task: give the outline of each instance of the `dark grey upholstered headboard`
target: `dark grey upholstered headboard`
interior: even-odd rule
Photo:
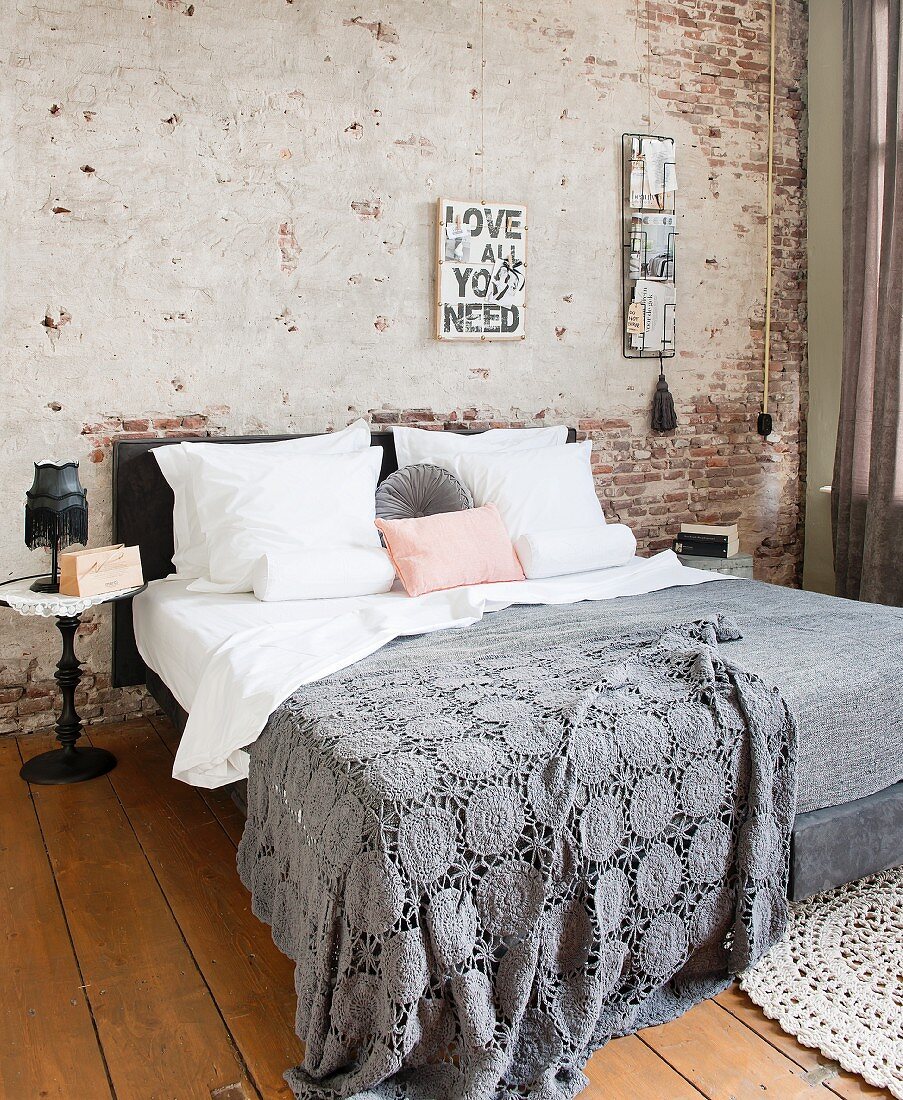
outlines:
[[[181,436],[116,440],[113,445],[113,541],[139,546],[145,581],[162,578],[172,572],[173,536],[173,494],[151,452],[157,447],[177,444],[184,440],[209,443],[249,444],[274,442],[303,437],[298,435],[213,437]],[[146,669],[135,644],[131,600],[113,604],[112,681],[115,688],[145,683]],[[379,481],[398,468],[392,431],[373,431],[371,445],[382,447],[384,452]],[[454,429],[465,434],[478,434],[482,430]],[[570,428],[567,442],[575,441],[576,433]]]

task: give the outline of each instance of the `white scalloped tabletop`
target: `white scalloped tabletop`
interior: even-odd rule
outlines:
[[[81,614],[94,606],[124,598],[141,590],[145,585],[133,587],[128,589],[84,597],[65,596],[58,593],[44,593],[31,591],[31,579],[27,579],[0,586],[0,603],[4,603],[22,616],[61,617],[69,617]]]

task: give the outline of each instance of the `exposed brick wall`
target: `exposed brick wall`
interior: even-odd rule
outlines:
[[[499,410],[468,408],[448,411],[380,409],[368,413],[375,426],[399,424],[437,430],[457,428],[526,427],[565,422],[577,429],[578,439],[590,439],[593,444],[593,467],[598,493],[609,517],[631,525],[642,553],[669,547],[680,522],[739,522],[742,544],[755,552],[756,577],[776,583],[798,585],[801,549],[796,524],[795,484],[790,486],[786,500],[787,532],[761,538],[759,508],[763,489],[772,468],[786,461],[794,468],[799,458],[792,442],[766,443],[754,431],[755,406],[705,397],[685,399],[678,396],[675,403],[679,422],[676,431],[660,434],[649,429],[649,409],[643,408],[630,417],[578,417],[568,420],[547,410],[504,416]]]
[[[801,102],[807,32],[805,0],[779,3],[775,171],[772,411],[780,442],[764,443],[753,430],[761,398],[764,319],[769,0],[578,0],[557,7],[520,1],[472,7],[385,0],[371,11],[237,0],[195,4],[191,20],[171,5],[56,4],[52,20],[40,0],[0,5],[0,38],[15,45],[7,72],[11,172],[0,175],[0,264],[0,464],[0,559],[5,577],[35,572],[42,558],[21,543],[21,504],[33,457],[78,457],[89,494],[93,546],[110,538],[110,444],[118,435],[315,432],[365,416],[380,424],[571,424],[593,441],[597,483],[609,513],[632,525],[647,551],[667,544],[681,519],[737,521],[760,578],[795,585],[800,576],[806,405],[805,318],[805,118]],[[658,437],[647,426],[658,366],[621,359],[619,152],[622,130],[648,130],[677,138],[679,184],[678,356],[665,364],[679,419],[677,431]],[[451,195],[525,202],[530,212],[527,339],[517,344],[443,345],[432,339],[434,203]],[[0,733],[46,727],[55,707],[56,630],[6,613],[0,616]],[[80,706],[89,720],[129,716],[149,706],[141,691],[114,692],[109,685],[110,611],[89,615],[77,644],[88,669]],[[231,72],[228,97],[219,76]]]
[[[50,730],[55,723],[59,707],[59,694],[55,681],[39,669],[37,657],[26,660],[6,662],[0,672],[0,735],[6,735]],[[84,723],[120,721],[157,711],[156,704],[143,688],[113,689],[108,673],[93,673],[86,668],[76,696],[76,706]],[[85,616],[76,647],[81,650],[85,642],[98,628],[97,617]],[[58,653],[59,637],[55,629],[47,641],[47,649]]]
[[[778,6],[774,163],[773,266],[770,408],[780,443],[764,444],[754,432],[755,417],[761,406],[764,341],[764,294],[745,317],[750,337],[720,360],[671,444],[654,457],[668,464],[668,479],[680,475],[686,511],[701,519],[739,520],[747,547],[755,550],[760,578],[796,586],[801,583],[805,489],[806,363],[806,308],[805,121],[802,97],[806,68],[807,18],[805,4],[791,0]],[[740,174],[766,179],[769,64],[769,5],[765,3],[723,3],[713,0],[680,3],[648,2],[641,20],[648,28],[655,99],[671,118],[679,116],[688,122],[708,168],[709,199],[716,199]],[[704,235],[705,267],[734,279],[730,239],[716,232]],[[766,223],[766,207],[763,201],[739,206],[734,227],[738,239]],[[717,300],[708,300],[712,323],[705,328],[710,335],[745,318],[719,315]],[[682,346],[679,358],[692,361],[699,348]],[[648,516],[660,515],[654,502]]]

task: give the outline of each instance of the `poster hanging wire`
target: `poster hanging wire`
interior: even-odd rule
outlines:
[[[485,205],[485,111],[485,25],[484,16],[485,0],[480,0],[480,181],[481,203]]]
[[[646,0],[646,5],[645,9],[646,17],[646,61],[647,93],[647,133],[652,136],[651,109],[651,34],[649,4],[649,0]]]

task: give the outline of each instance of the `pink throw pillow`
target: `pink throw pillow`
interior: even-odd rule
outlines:
[[[509,581],[524,581],[525,575],[495,504],[488,504],[483,507],[411,519],[389,520],[376,519],[375,524],[384,536],[388,552],[409,597],[465,585]]]

